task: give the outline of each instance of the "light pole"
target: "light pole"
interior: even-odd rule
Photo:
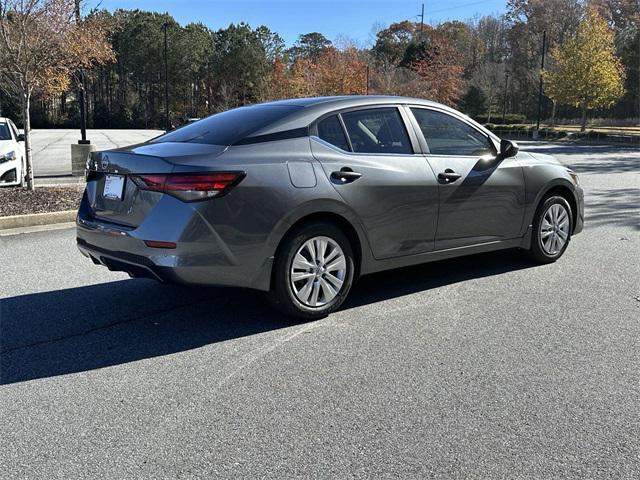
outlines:
[[[507,102],[508,81],[509,79],[509,72],[505,72],[505,81],[504,90],[503,103],[502,122],[503,126],[505,123],[506,112]]]
[[[165,127],[167,131],[171,130],[169,111],[168,74],[167,44],[167,30],[169,25],[166,21],[163,25],[164,35],[164,59],[165,81],[165,105],[166,123]]]
[[[96,148],[87,138],[87,126],[86,103],[83,68],[78,68],[73,78],[78,81],[77,97],[79,109],[81,137],[76,143],[71,143],[71,171],[73,176],[81,176],[85,175],[88,162],[89,156]],[[75,20],[78,25],[81,23],[81,0],[75,0],[74,7],[74,12]]]
[[[537,121],[536,126],[535,134],[536,140],[539,133],[541,118],[542,111],[543,89],[543,76],[545,59],[546,43],[546,29],[543,33],[542,49],[541,56],[541,69],[539,82],[538,103]]]
[[[90,140],[87,140],[86,131],[86,110],[84,86],[84,78],[83,69],[78,69],[77,76],[79,83],[78,98],[80,118],[81,138],[78,142],[78,144],[90,144]],[[81,10],[80,8],[81,0],[75,0],[75,19],[77,24],[80,24],[81,20]]]

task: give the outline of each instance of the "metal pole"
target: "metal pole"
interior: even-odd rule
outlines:
[[[167,31],[169,24],[164,22],[163,26],[164,32],[164,58],[165,80],[165,102],[166,126],[166,131],[171,130],[170,118],[169,113],[169,106],[168,73],[167,45]]]
[[[504,90],[503,103],[502,122],[503,126],[505,123],[506,112],[507,100],[507,95],[508,85],[509,73],[505,71],[505,81]]]
[[[543,75],[545,59],[546,41],[546,31],[544,31],[543,34],[542,50],[541,55],[541,70],[539,84],[538,107],[537,119],[536,130],[536,137],[540,127],[541,116],[542,112],[543,88]]]
[[[423,35],[424,14],[424,3],[422,3],[421,11],[420,18],[421,16],[420,31],[420,39],[422,39]]]
[[[78,142],[78,144],[91,144],[87,139],[86,132],[86,105],[84,87],[84,77],[83,70],[79,68],[77,75],[79,83],[78,96],[80,119],[81,138]],[[80,6],[81,0],[75,0],[75,19],[77,24],[79,24],[81,20],[81,13]]]

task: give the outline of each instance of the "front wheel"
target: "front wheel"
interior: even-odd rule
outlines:
[[[321,318],[338,309],[347,297],[354,278],[354,261],[353,252],[350,242],[340,229],[331,224],[318,222],[302,226],[287,236],[276,257],[272,282],[272,287],[269,298],[273,305],[287,315],[309,320]]]
[[[554,262],[562,256],[570,242],[573,225],[572,211],[567,201],[564,197],[555,195],[556,196],[550,196],[543,201],[538,208],[534,217],[532,242],[530,252],[533,259],[541,263],[550,263]]]

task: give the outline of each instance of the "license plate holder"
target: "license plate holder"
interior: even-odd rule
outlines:
[[[125,177],[121,175],[106,175],[105,180],[103,191],[103,196],[108,199],[115,200],[123,200]]]

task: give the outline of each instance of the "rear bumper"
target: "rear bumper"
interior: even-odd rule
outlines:
[[[155,265],[146,257],[131,254],[124,252],[112,252],[94,245],[91,245],[81,238],[77,238],[77,246],[81,253],[92,260],[95,264],[105,266],[112,271],[120,271],[128,273],[132,278],[150,278],[162,282],[176,283],[176,280],[169,269]]]
[[[247,261],[248,258],[257,258],[254,251],[241,258],[234,254],[210,225],[200,225],[201,219],[184,203],[185,216],[189,215],[188,230],[172,222],[165,222],[160,225],[150,225],[147,221],[135,228],[105,222],[92,216],[85,197],[82,202],[76,221],[77,246],[81,253],[97,264],[105,266],[110,270],[125,272],[136,278],[151,278],[161,282],[200,285],[244,287],[267,291],[270,286],[271,269],[273,258],[266,258],[256,261]],[[176,249],[153,248],[146,245],[144,240],[164,240],[176,242]],[[198,232],[190,236],[189,232]]]

